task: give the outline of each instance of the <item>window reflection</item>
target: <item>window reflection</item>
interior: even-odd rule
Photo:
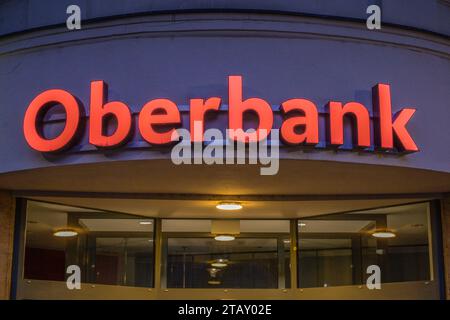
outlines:
[[[26,242],[24,272],[24,278],[29,279],[62,281],[66,279],[66,268],[70,265],[80,266],[82,282],[115,285],[146,287],[153,287],[153,220],[144,218],[52,204],[28,201],[27,214]]]
[[[167,248],[166,257],[166,287],[171,288],[283,288],[290,286],[290,262],[289,221],[274,221],[254,220],[240,221],[238,234],[233,235],[234,240],[226,241],[216,241],[211,230],[213,229],[211,220],[192,220],[187,222],[182,220],[164,220],[163,228]]]
[[[368,265],[378,265],[381,269],[381,279],[383,283],[394,282],[430,280],[430,268],[428,222],[428,203],[417,204],[312,218],[299,221],[299,239],[298,264],[299,286],[304,288],[364,284],[369,276],[366,272]]]
[[[377,264],[381,269],[381,279],[383,283],[430,280],[429,219],[429,203],[421,203],[393,207],[305,218],[298,221],[298,284],[300,288],[343,286],[364,284],[369,276],[366,272],[368,266]],[[65,281],[67,265],[80,265],[82,282],[121,286],[152,287],[154,270],[154,220],[146,218],[33,201],[28,201],[24,274],[25,279]],[[251,220],[161,219],[161,257],[157,262],[161,267],[161,287],[166,288],[290,288],[291,276],[291,247],[290,220]]]

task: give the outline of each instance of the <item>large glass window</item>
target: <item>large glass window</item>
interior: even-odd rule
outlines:
[[[27,208],[26,247],[25,251],[24,278],[29,279],[63,281],[69,275],[65,273],[69,265],[80,266],[82,282],[113,285],[144,287],[153,287],[153,232],[154,224],[152,219],[59,205],[32,201],[28,201]]]
[[[299,220],[298,225],[298,266],[299,286],[303,288],[364,284],[371,273],[367,273],[367,268],[372,265],[379,266],[381,273],[381,283],[430,280],[429,219],[429,212],[428,203],[421,203],[408,205],[319,217]]]
[[[289,220],[235,220],[235,226],[221,225],[221,221],[213,220],[173,220],[163,220],[162,229],[164,238],[165,258],[165,275],[164,279],[166,287],[171,288],[290,288],[290,253]],[[215,231],[215,225],[217,225],[222,232]]]
[[[25,251],[18,256],[23,260],[23,279],[32,280],[57,281],[62,283],[49,283],[41,281],[22,281],[19,289],[23,298],[41,298],[42,288],[58,288],[53,297],[61,295],[75,296],[118,297],[132,291],[134,296],[143,298],[176,297],[205,290],[188,291],[193,288],[268,289],[290,289],[291,283],[301,288],[313,288],[364,285],[373,272],[373,267],[379,267],[382,283],[415,282],[398,286],[385,286],[399,290],[412,285],[422,295],[421,286],[433,286],[436,294],[440,267],[433,264],[431,222],[435,217],[430,214],[430,204],[426,202],[335,214],[318,215],[297,219],[159,219],[29,200],[26,205]],[[72,274],[65,272],[73,264],[81,269],[81,282],[99,285],[83,287],[81,291],[66,290],[64,281]],[[158,287],[169,290],[113,289],[100,285],[153,288],[155,274],[159,276]],[[140,210],[133,213],[144,215],[148,212],[155,212],[151,206],[135,206]],[[314,295],[317,290],[303,290],[298,298],[308,297],[308,291]],[[211,290],[206,295],[220,293],[224,290]],[[301,215],[308,215],[307,210],[302,210]],[[298,258],[295,265],[290,258]],[[170,290],[181,287],[187,290]],[[296,270],[291,270],[291,264],[296,266]]]

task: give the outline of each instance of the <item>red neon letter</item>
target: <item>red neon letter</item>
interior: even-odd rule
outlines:
[[[113,147],[122,144],[130,134],[131,124],[132,120],[130,111],[127,105],[121,102],[115,101],[104,103],[105,86],[103,81],[92,81],[91,86],[90,113],[89,132],[89,143],[98,147]],[[104,119],[111,116],[115,117],[117,122],[117,127],[114,133],[108,136],[104,134]]]
[[[258,98],[250,98],[243,101],[242,98],[242,76],[229,76],[229,118],[230,138],[234,140],[239,140],[243,142],[253,142],[255,134],[244,133],[243,128],[243,116],[244,112],[251,111],[255,112],[258,116],[259,120],[259,124],[256,130],[256,136],[258,141],[263,140],[271,131],[273,123],[273,115],[271,107],[265,100]]]
[[[31,102],[26,111],[23,126],[23,130],[25,138],[30,147],[41,152],[53,152],[58,151],[66,147],[73,139],[78,128],[80,117],[80,108],[75,98],[67,91],[56,89],[44,91],[40,94]],[[56,137],[52,139],[46,139],[39,134],[37,126],[46,108],[60,103],[64,108],[66,113],[66,122],[63,131]]]
[[[204,124],[204,116],[207,111],[214,110],[216,111],[219,110],[221,99],[217,97],[212,97],[205,101],[202,99],[191,99],[190,104],[190,122],[191,142],[203,142]]]
[[[390,87],[388,84],[377,84],[373,89],[373,104],[374,112],[377,113],[379,122],[377,128],[379,137],[377,137],[379,146],[383,149],[392,149],[394,146],[394,132],[396,137],[396,141],[401,144],[396,143],[397,147],[409,152],[417,152],[419,149],[405,127],[415,112],[415,109],[407,108],[402,109],[401,111],[395,114],[393,122],[392,119]]]
[[[370,118],[368,110],[361,104],[356,102],[352,102],[346,103],[343,108],[341,102],[329,102],[330,120],[329,126],[330,144],[338,146],[344,144],[343,131],[343,119],[346,114],[352,115],[356,123],[352,124],[357,126],[357,130],[356,133],[357,139],[355,139],[355,132],[353,135],[354,143],[359,147],[370,147]]]
[[[154,130],[153,126],[176,125],[181,123],[180,114],[176,104],[170,100],[166,99],[156,99],[145,104],[140,113],[139,118],[139,129],[142,136],[147,142],[158,145],[165,144],[172,142],[171,138],[174,128],[164,132],[158,132]]]
[[[304,99],[292,99],[282,103],[281,109],[285,114],[293,110],[302,112],[305,116],[297,116],[286,119],[282,124],[281,129],[281,137],[287,144],[299,144],[303,143],[310,144],[319,144],[318,117],[317,107],[311,101]],[[297,126],[304,126],[303,134],[297,133],[295,130]]]

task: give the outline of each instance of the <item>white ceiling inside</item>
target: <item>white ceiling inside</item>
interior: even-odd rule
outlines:
[[[409,199],[405,198],[395,199],[363,200],[339,200],[317,201],[242,201],[243,209],[236,211],[221,211],[215,207],[220,201],[208,200],[158,200],[136,199],[98,198],[64,197],[31,197],[31,199],[73,206],[89,210],[101,210],[124,213],[148,217],[174,218],[183,219],[191,218],[240,219],[275,219],[298,218],[350,211],[361,210],[390,206],[418,201],[418,199]]]
[[[189,201],[110,199],[66,198],[38,198],[42,200],[58,201],[66,204],[60,204],[32,201],[28,201],[27,232],[27,244],[34,246],[43,246],[47,248],[64,248],[67,239],[53,237],[53,231],[69,226],[68,214],[81,214],[80,222],[83,228],[79,232],[142,232],[150,238],[154,227],[154,221],[145,216],[172,218],[163,220],[162,225],[163,232],[195,232],[208,233],[212,232],[211,219],[240,219],[239,228],[241,233],[275,233],[288,235],[290,229],[289,220],[280,220],[284,218],[301,218],[302,225],[298,227],[300,237],[307,239],[303,244],[313,248],[317,246],[336,247],[336,239],[308,239],[308,234],[317,233],[349,233],[368,232],[365,228],[373,226],[375,222],[369,217],[365,219],[357,218],[356,215],[375,214],[386,214],[388,226],[400,236],[390,241],[399,245],[406,244],[422,244],[427,242],[428,220],[426,213],[428,209],[427,203],[420,203],[364,210],[373,207],[386,206],[404,202],[409,199],[385,200],[300,201],[285,202],[275,201],[246,202],[243,209],[237,213],[223,212],[216,209],[214,201]],[[346,215],[350,216],[355,215],[355,219],[349,220],[327,219],[326,215],[319,220],[310,219],[318,216],[345,212],[343,211],[356,210]],[[119,215],[115,213],[102,212],[103,209],[125,212],[133,215]],[[225,246],[228,244],[218,244],[213,239],[209,239],[215,245]],[[148,241],[144,239],[143,244],[148,248]],[[185,246],[189,244],[188,239],[184,239]],[[143,221],[152,223],[141,225]],[[264,217],[271,220],[262,220]],[[237,242],[228,245],[234,246]]]

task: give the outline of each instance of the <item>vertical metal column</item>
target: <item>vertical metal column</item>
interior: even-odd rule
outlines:
[[[361,269],[363,268],[362,261],[362,248],[361,237],[359,234],[355,236],[352,236],[351,242],[352,258],[352,275],[353,285],[357,285],[362,284],[363,279],[362,275],[364,271]]]
[[[291,281],[290,285],[291,289],[296,289],[298,285],[298,278],[297,259],[297,255],[298,233],[298,221],[297,219],[294,219],[290,220],[290,267]]]
[[[278,267],[278,288],[281,289],[285,289],[286,287],[285,266],[284,245],[282,237],[278,237],[277,240],[277,247]]]
[[[162,220],[158,218],[155,219],[154,228],[154,286],[156,290],[161,289],[161,284],[162,250]]]
[[[440,298],[445,300],[447,296],[446,286],[450,285],[446,281],[445,269],[444,240],[447,235],[445,233],[445,226],[443,229],[443,224],[447,223],[442,219],[445,212],[444,204],[443,200],[434,200],[429,202],[428,210],[429,212],[429,253],[431,261],[430,264],[430,279],[438,282]]]
[[[160,264],[161,268],[160,279],[160,285],[162,289],[166,289],[167,287],[167,262],[168,242],[168,238],[163,235],[162,234],[162,239],[161,244],[162,248],[161,255],[161,260]]]
[[[25,257],[26,235],[26,220],[27,200],[20,198],[16,198],[14,234],[13,253],[12,267],[10,299],[21,299],[20,284],[24,277],[24,263]]]

